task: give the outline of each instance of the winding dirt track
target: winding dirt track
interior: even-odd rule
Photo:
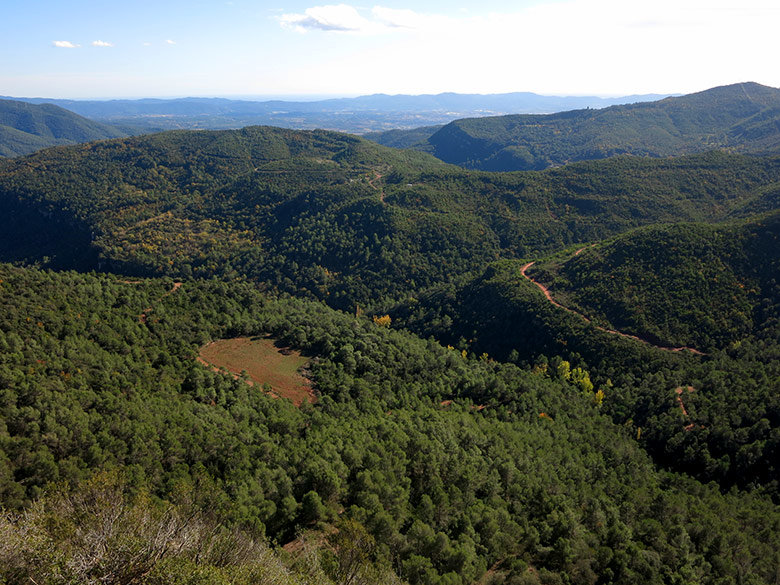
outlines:
[[[377,171],[378,170],[373,170],[374,176],[373,178],[369,178],[367,181],[370,186],[379,192],[379,198],[380,202],[384,204],[385,193],[383,188],[375,185],[375,181],[379,180],[384,176]]]
[[[597,329],[606,333],[637,341],[665,351],[675,352],[688,351],[696,355],[706,355],[704,352],[687,346],[677,347],[660,346],[638,336],[603,327],[598,325],[594,325]],[[592,323],[591,319],[576,310],[564,306],[555,300],[547,287],[527,275],[527,271],[535,262],[531,261],[524,265],[521,269],[521,275],[538,287],[543,293],[550,303],[557,307],[562,309],[579,317],[587,323]],[[577,250],[574,254],[575,257],[588,247],[584,247]]]
[[[158,301],[164,298],[177,291],[181,287],[183,283],[178,281],[174,282],[171,289],[163,294]],[[143,324],[147,323],[148,315],[153,309],[153,307],[147,307],[139,316],[139,323]],[[125,281],[125,283],[132,284],[136,284],[142,281]]]
[[[690,419],[689,414],[683,402],[682,398],[684,387],[679,387],[675,389],[676,399],[678,403],[680,409],[684,417]],[[688,423],[684,428],[684,430],[689,431],[696,427],[694,423]],[[694,392],[694,387],[689,385],[686,390],[690,393]]]

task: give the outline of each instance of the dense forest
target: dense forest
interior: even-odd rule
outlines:
[[[54,267],[104,268],[145,275],[232,277],[240,273],[280,290],[324,299],[332,306],[348,310],[398,300],[444,282],[463,282],[500,257],[525,257],[551,252],[576,242],[601,239],[641,225],[682,220],[716,221],[772,209],[780,191],[780,158],[710,153],[666,161],[625,157],[573,165],[540,173],[482,173],[455,168],[421,153],[385,148],[355,137],[322,131],[302,132],[256,127],[224,132],[174,132],[40,152],[23,159],[0,162],[0,206],[3,212],[0,250],[6,260],[35,262]]]
[[[584,249],[559,264],[554,260],[536,264],[531,270],[532,277],[546,284],[562,303],[609,327],[651,338],[662,345],[692,346],[708,352],[725,348],[759,332],[769,319],[777,319],[780,299],[777,278],[780,274],[780,214],[774,212],[759,219],[719,225],[681,223],[644,228]]]
[[[461,287],[441,287],[416,301],[399,304],[391,314],[396,323],[477,354],[484,353],[535,368],[547,368],[551,358],[561,357],[589,371],[588,382],[605,393],[604,406],[618,423],[631,425],[641,436],[640,440],[659,463],[721,485],[759,488],[778,500],[780,485],[777,463],[780,452],[780,396],[777,391],[780,374],[780,293],[778,286],[778,214],[727,225],[683,224],[645,228],[593,246],[570,248],[530,268],[526,275],[549,284],[554,300],[564,306],[554,306],[523,273],[523,262],[506,260],[490,265],[483,274]],[[670,351],[687,345],[693,350]]]
[[[780,291],[778,284],[780,158],[715,151],[665,159],[620,156],[540,171],[498,173],[456,168],[425,153],[388,148],[343,133],[253,127],[221,132],[173,132],[54,148],[0,164],[0,333],[0,583],[397,583],[426,584],[776,583],[780,564]],[[292,403],[252,368],[221,368],[204,358],[204,349],[227,340],[269,344],[281,355],[301,355],[311,399]]]
[[[488,569],[512,583],[653,583],[752,579],[769,583],[776,571],[780,514],[769,501],[746,493],[721,494],[717,488],[656,470],[636,442],[632,429],[610,423],[592,392],[566,363],[533,371],[465,354],[361,318],[334,312],[320,304],[288,298],[270,299],[247,282],[190,281],[169,295],[171,280],[124,281],[114,276],[46,272],[2,266],[2,348],[2,498],[7,508],[16,509],[37,499],[49,482],[80,484],[98,468],[123,478],[97,477],[72,496],[49,495],[34,512],[6,520],[1,530],[24,543],[26,556],[5,556],[4,578],[13,582],[25,574],[49,583],[82,567],[70,553],[97,557],[84,576],[97,581],[117,568],[96,543],[89,550],[89,519],[78,514],[126,497],[124,523],[147,507],[151,526],[165,513],[175,521],[188,505],[202,525],[216,512],[225,528],[240,529],[248,539],[286,543],[313,529],[334,522],[348,535],[370,542],[363,559],[377,571],[392,571],[412,583],[471,583]],[[195,359],[200,346],[213,339],[265,333],[312,356],[311,374],[320,400],[303,408],[266,396],[261,388],[201,365]],[[241,569],[237,561],[184,551],[143,565],[150,571],[176,570],[183,582],[194,582],[193,565],[220,574]],[[339,563],[325,547],[316,566],[339,583]],[[70,543],[56,556],[44,555],[48,543]],[[29,522],[37,522],[38,542],[29,533]],[[176,508],[166,510],[160,500],[170,500]],[[130,541],[143,535],[115,534]]]

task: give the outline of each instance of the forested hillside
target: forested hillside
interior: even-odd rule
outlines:
[[[526,270],[528,276],[551,285],[553,304],[523,272],[526,262],[505,261],[494,264],[463,288],[445,287],[391,312],[396,322],[477,354],[483,353],[546,370],[562,358],[589,371],[588,383],[604,392],[604,406],[616,422],[630,425],[657,461],[672,468],[727,486],[759,487],[777,498],[780,479],[776,462],[780,453],[780,396],[776,390],[780,374],[780,291],[777,287],[777,213],[757,220],[716,227],[694,223],[642,229],[597,246],[571,248]],[[671,351],[685,345],[701,351]]]
[[[51,149],[0,163],[0,261],[0,294],[0,504],[9,512],[0,522],[0,582],[305,583],[427,584],[773,583],[780,567],[780,393],[780,291],[777,284],[780,158],[717,151],[674,158],[620,156],[540,171],[493,173],[453,167],[425,153],[393,149],[342,133],[251,127],[221,132],[172,132]],[[274,373],[307,377],[302,399],[291,402]],[[116,509],[112,529],[100,531],[100,519]]]
[[[115,579],[118,565],[144,571],[152,583],[195,583],[197,578],[249,583],[275,566],[261,545],[265,537],[282,544],[311,529],[338,526],[339,532],[306,565],[341,583],[361,572],[363,582],[390,583],[389,570],[412,583],[473,583],[488,570],[511,583],[659,583],[695,580],[706,584],[749,577],[757,582],[771,582],[776,571],[780,514],[770,502],[749,494],[722,494],[714,487],[657,471],[635,441],[633,430],[614,425],[601,412],[595,393],[562,367],[527,371],[486,359],[477,359],[362,318],[337,313],[313,302],[265,297],[248,283],[190,282],[174,288],[170,280],[125,280],[112,276],[46,272],[0,266],[2,297],[0,328],[0,409],[4,423],[0,437],[0,489],[5,507],[15,509],[38,497],[48,482],[82,484],[79,492],[64,498],[51,493],[31,514],[3,520],[0,573],[9,582],[56,583],[58,578]],[[260,387],[197,363],[197,350],[211,339],[268,334],[309,354],[318,403],[301,408],[266,395]],[[188,514],[193,543],[199,543],[209,522],[219,521],[228,531],[212,528],[208,555],[180,546],[175,554],[135,557],[134,565],[121,565],[124,548],[100,549],[101,541],[144,547],[145,530],[158,526],[165,513],[172,528]],[[127,532],[98,531],[79,510],[111,515]],[[120,481],[103,476],[83,484],[95,469],[113,470]],[[123,483],[133,496],[121,507]],[[175,502],[166,513],[160,501]],[[348,550],[358,551],[349,564]]]
[[[642,229],[584,249],[577,255],[558,261],[536,263],[529,272],[535,280],[544,283],[561,303],[608,327],[650,338],[659,344],[679,346],[688,345],[707,351],[725,348],[757,333],[768,319],[780,317],[777,305],[780,300],[777,278],[780,274],[780,215],[774,213],[758,220],[717,226],[683,223]]]
[[[442,128],[442,124],[437,126],[424,126],[408,129],[396,129],[379,132],[366,133],[362,135],[365,139],[373,141],[384,146],[396,148],[415,148],[423,151],[426,147],[424,143],[436,132]]]
[[[304,132],[259,127],[224,132],[175,132],[48,151],[0,164],[0,205],[3,209],[0,248],[5,259],[38,262],[61,267],[100,267],[140,274],[166,274],[174,276],[245,276],[289,292],[319,297],[335,307],[349,309],[401,298],[442,282],[461,282],[501,256],[522,257],[553,251],[574,242],[600,239],[650,222],[682,220],[715,221],[776,205],[780,174],[780,159],[748,157],[716,153],[663,161],[625,157],[576,165],[541,173],[480,173],[451,167],[421,153],[384,148],[359,138],[324,131]]]
[[[414,147],[431,153],[442,160],[468,168],[496,171],[543,169],[576,161],[599,159],[624,154],[658,157],[676,156],[716,149],[725,149],[736,152],[765,154],[778,151],[780,144],[778,121],[780,114],[780,90],[753,83],[740,83],[679,97],[671,97],[659,101],[615,106],[602,109],[584,109],[545,115],[514,115],[456,120],[448,124]]]
[[[26,102],[9,100],[0,100],[0,157],[12,157],[28,154],[46,147],[87,142],[104,139],[126,136],[126,132],[115,127],[90,120],[58,106],[50,104],[35,105]]]

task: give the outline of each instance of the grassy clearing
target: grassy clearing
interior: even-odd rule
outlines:
[[[202,347],[199,356],[201,362],[216,368],[222,368],[237,376],[243,371],[246,371],[251,381],[261,387],[267,383],[271,388],[271,393],[276,396],[289,399],[298,406],[305,401],[314,402],[315,398],[309,381],[299,371],[310,361],[295,350],[277,347],[272,339],[243,337],[216,341]]]

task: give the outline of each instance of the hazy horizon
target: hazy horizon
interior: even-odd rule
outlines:
[[[492,93],[486,92],[455,92],[445,91],[434,93],[399,93],[377,92],[366,94],[300,94],[282,95],[270,94],[266,95],[216,94],[144,95],[89,96],[79,97],[48,95],[3,95],[1,99],[48,99],[78,101],[110,101],[135,100],[220,99],[252,101],[269,101],[310,102],[337,99],[350,99],[383,95],[392,97],[399,96],[409,96],[413,97],[441,95],[445,94],[468,95],[505,95],[517,93],[522,94],[526,93],[546,97],[570,98],[591,97],[606,99],[615,99],[625,97],[684,95],[680,92],[667,93],[653,92],[638,94],[609,94],[601,93],[589,94],[568,92],[556,94],[550,93],[542,93],[531,90],[519,90],[513,91]]]
[[[6,29],[0,40],[0,94],[65,99],[124,99],[223,96],[360,96],[380,93],[414,95],[443,93],[494,94],[528,91],[547,96],[623,96],[653,94],[684,94],[744,81],[780,87],[780,72],[774,64],[780,9],[773,0],[743,0],[738,6],[725,0],[639,0],[629,3],[616,0],[484,0],[480,2],[421,0],[413,4],[394,0],[371,6],[296,0],[279,5],[253,0],[218,0],[193,3],[182,0],[144,0],[98,8],[91,1],[7,0],[4,6]]]

